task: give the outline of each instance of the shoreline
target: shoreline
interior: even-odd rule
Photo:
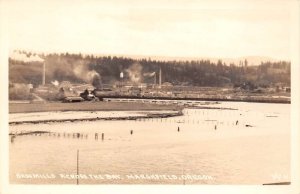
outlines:
[[[234,98],[230,99],[224,98],[180,98],[158,97],[134,97],[136,96],[118,97],[111,96],[109,97],[103,97],[104,101],[96,102],[88,102],[66,103],[58,102],[54,101],[42,102],[16,101],[9,101],[9,113],[22,113],[37,112],[60,111],[144,111],[167,110],[181,110],[185,108],[176,103],[170,104],[142,103],[142,100],[156,100],[183,101],[187,100],[190,101],[222,102],[237,102],[260,103],[288,104],[291,104],[291,98],[282,99],[284,98],[268,98],[264,99],[250,98],[245,99],[239,98]],[[126,99],[131,100],[130,102],[126,101],[127,102],[118,101],[122,99]]]
[[[207,101],[212,102],[210,101],[229,102],[240,102],[259,103],[270,103],[287,104],[291,104],[291,98],[275,98],[267,97],[269,98],[259,97],[248,97],[242,96],[230,98],[223,97],[225,98],[217,97],[201,97],[197,98],[185,97],[146,97],[126,96],[101,96],[101,98],[106,99],[121,99],[125,98],[130,99],[136,99],[140,100],[144,99],[151,100],[149,99],[158,100],[180,100],[199,101]]]
[[[151,104],[136,102],[132,103],[112,102],[104,102],[88,102],[68,103],[56,102],[34,103],[9,103],[9,113],[25,113],[44,112],[63,111],[61,112],[70,111],[179,111],[183,108],[176,105],[171,105]]]
[[[94,117],[96,116],[90,117],[85,117],[83,116],[79,118],[69,118],[59,119],[55,118],[36,120],[25,120],[9,121],[9,125],[31,124],[33,124],[52,123],[73,122],[94,121],[98,121],[100,120],[105,121],[134,120],[144,119],[165,118],[180,116],[184,115],[183,114],[181,110],[174,111],[170,112],[161,110],[161,111],[153,113],[149,112],[144,113],[144,115],[138,115],[139,114],[137,111],[137,115],[130,116],[131,115],[125,116],[100,116]],[[65,112],[59,112],[62,114]],[[26,114],[31,114],[29,113],[23,113]]]

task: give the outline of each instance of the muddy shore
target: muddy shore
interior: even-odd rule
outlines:
[[[114,120],[133,120],[148,119],[161,118],[165,118],[179,116],[183,115],[182,111],[180,110],[172,112],[166,112],[162,111],[159,113],[148,113],[144,115],[130,116],[107,117],[99,117],[83,118],[79,118],[55,119],[36,120],[18,121],[11,121],[10,120],[9,125],[30,124],[51,123],[68,122],[77,122],[88,121],[107,120],[105,121]]]
[[[44,103],[9,103],[9,113],[23,113],[38,112],[61,111],[145,111],[168,110],[180,110],[183,109],[176,105],[151,104],[135,102],[133,103],[109,102],[88,102],[72,103],[50,102]]]

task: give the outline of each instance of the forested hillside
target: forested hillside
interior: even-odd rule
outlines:
[[[85,78],[87,72],[94,71],[101,75],[102,83],[111,84],[120,80],[120,72],[124,72],[124,80],[131,81],[131,72],[134,71],[140,76],[139,82],[153,83],[153,79],[150,79],[143,75],[155,72],[158,81],[159,70],[162,69],[162,82],[169,82],[176,85],[211,86],[232,86],[241,84],[247,82],[258,86],[262,86],[266,87],[278,83],[290,86],[290,62],[283,61],[273,62],[266,62],[262,63],[258,66],[249,66],[246,59],[238,64],[226,64],[220,60],[216,64],[208,60],[188,61],[160,61],[148,59],[141,59],[137,60],[132,58],[104,56],[98,57],[92,55],[72,54],[64,53],[62,54],[56,54],[38,55],[42,60],[43,58],[46,65],[46,82],[49,83],[54,80],[61,81],[65,80],[77,83],[88,82]],[[31,83],[35,85],[41,84],[43,62],[29,62],[24,60],[9,58],[9,76],[10,82],[25,83]],[[35,54],[25,52],[21,52],[28,57]]]

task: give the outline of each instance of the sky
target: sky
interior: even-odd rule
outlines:
[[[66,0],[46,0],[42,1],[36,0],[1,0],[5,17],[5,28],[9,37],[9,50],[20,49],[41,52],[55,52],[86,53],[117,55],[131,55],[185,57],[206,57],[231,58],[249,56],[266,56],[284,60],[290,60],[290,34],[293,26],[290,17],[291,4],[292,0],[214,0],[210,1],[190,0],[175,0],[171,2],[166,0],[155,1],[145,0]]]

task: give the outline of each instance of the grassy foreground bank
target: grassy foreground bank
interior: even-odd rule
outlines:
[[[60,111],[134,111],[167,110],[180,110],[180,107],[173,105],[164,105],[152,104],[133,102],[135,103],[128,102],[124,103],[120,102],[88,102],[72,103],[50,102],[44,103],[9,103],[9,113],[20,113],[37,112]]]

